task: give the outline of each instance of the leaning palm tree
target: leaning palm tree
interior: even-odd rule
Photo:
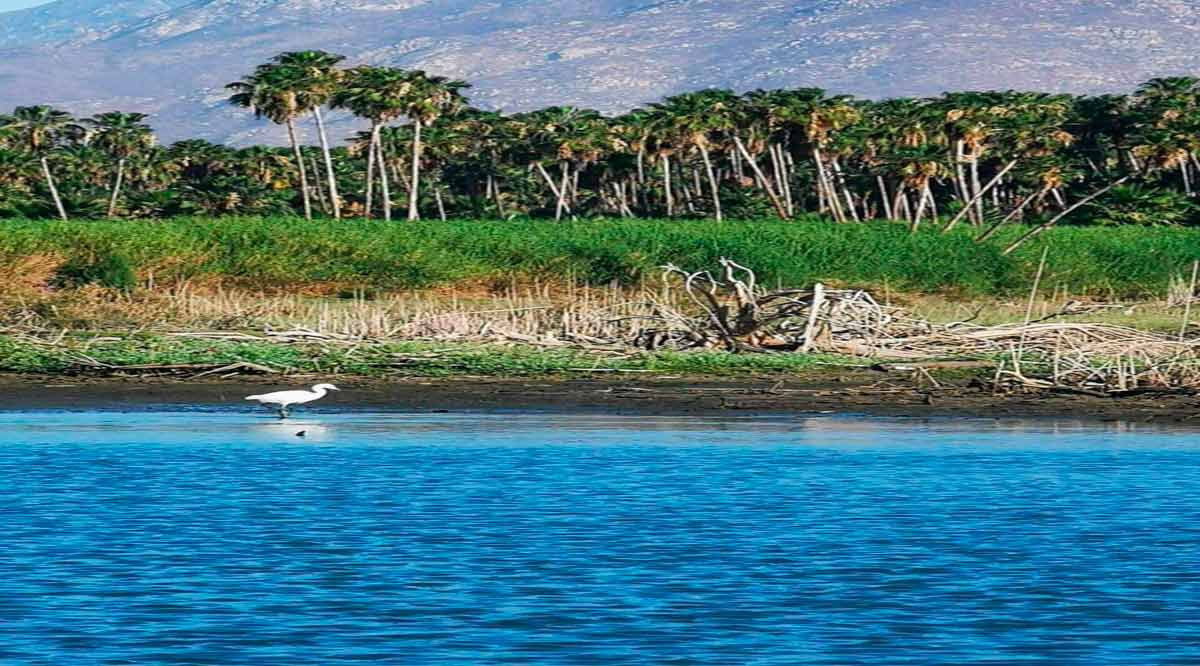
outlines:
[[[0,117],[0,130],[7,130],[18,136],[26,149],[39,159],[47,186],[60,218],[64,221],[68,218],[48,162],[47,152],[58,145],[61,141],[77,136],[81,133],[81,129],[70,114],[44,105],[17,107],[11,115]]]
[[[286,75],[302,106],[310,110],[316,122],[323,155],[332,212],[335,219],[341,219],[341,206],[330,147],[321,110],[322,106],[328,103],[340,82],[343,73],[336,67],[345,57],[323,51],[311,50],[283,53],[273,59]]]
[[[306,167],[296,132],[295,119],[310,109],[302,95],[296,91],[294,75],[276,64],[261,65],[254,73],[236,82],[228,84],[226,88],[235,92],[229,98],[229,102],[236,106],[252,109],[257,117],[266,117],[274,123],[286,125],[296,164],[305,219],[312,221],[312,213]]]
[[[108,112],[96,115],[84,121],[89,128],[90,144],[96,148],[105,152],[117,160],[117,168],[107,210],[107,217],[114,217],[125,174],[126,165],[128,160],[154,145],[155,139],[152,129],[142,121],[147,118],[146,114],[136,113]]]

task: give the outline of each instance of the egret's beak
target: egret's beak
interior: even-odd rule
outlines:
[[[329,388],[332,390],[337,391],[341,391],[341,389],[331,385]]]

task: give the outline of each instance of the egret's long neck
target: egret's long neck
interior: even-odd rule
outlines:
[[[324,397],[328,391],[324,387],[316,386],[312,390],[313,393],[317,395],[317,397]]]

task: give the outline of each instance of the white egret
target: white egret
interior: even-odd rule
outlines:
[[[325,397],[328,391],[341,391],[337,387],[331,384],[324,383],[313,386],[311,391],[301,390],[278,391],[266,394],[249,396],[245,400],[256,401],[263,405],[273,405],[277,407],[280,418],[288,418],[288,408],[293,405],[305,404]]]

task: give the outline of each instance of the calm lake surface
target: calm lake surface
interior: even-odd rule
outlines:
[[[712,419],[523,415],[310,414],[283,424],[259,414],[223,412],[0,413],[0,663],[9,664],[868,664],[1200,664],[1200,433],[1127,426],[835,418]]]

